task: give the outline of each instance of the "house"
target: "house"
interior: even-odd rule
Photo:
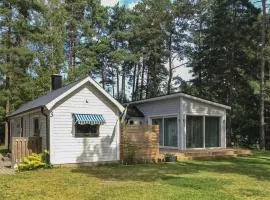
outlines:
[[[159,125],[160,136],[159,139],[160,148],[173,149],[177,149],[181,151],[192,149],[219,148],[226,148],[226,110],[230,110],[231,107],[196,97],[182,93],[174,93],[176,94],[167,95],[143,100],[132,102],[127,105],[128,109],[127,114],[127,120],[129,124],[141,124],[143,123]]]
[[[219,148],[226,148],[226,111],[231,107],[181,93],[174,94],[152,98],[129,103],[126,110],[122,105],[111,96],[90,77],[85,78],[62,87],[61,76],[57,75],[52,75],[52,91],[22,106],[17,110],[9,114],[7,118],[9,129],[9,146],[11,146],[13,137],[27,137],[38,136],[42,138],[42,150],[48,149],[50,153],[50,160],[52,164],[71,164],[95,162],[120,161],[120,116],[126,116],[128,124],[152,124],[159,125],[159,142],[161,148],[167,148],[176,149],[182,151],[190,149]]]
[[[10,136],[9,145],[10,147],[13,137],[25,137],[38,136],[42,137],[42,150],[48,149],[50,152],[50,160],[52,164],[80,163],[91,162],[98,162],[115,161],[119,160],[120,123],[119,118],[124,109],[122,105],[111,96],[90,77],[85,78],[62,87],[61,76],[57,75],[52,75],[52,91],[47,94],[36,99],[22,106],[17,110],[11,113],[7,116]]]

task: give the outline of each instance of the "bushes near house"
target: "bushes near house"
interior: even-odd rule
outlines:
[[[25,158],[23,163],[19,164],[17,168],[17,171],[25,171],[32,170],[40,168],[50,168],[53,166],[49,163],[48,158],[49,152],[47,151],[42,152],[44,153],[38,154],[34,153],[31,155]]]

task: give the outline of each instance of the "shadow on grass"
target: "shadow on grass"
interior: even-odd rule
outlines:
[[[258,180],[270,180],[270,154],[269,152],[267,153],[256,153],[255,155],[247,157],[241,157],[225,159],[201,161],[188,162],[189,167],[192,168],[198,169],[201,171],[220,173],[224,173],[222,174],[228,173],[242,175],[257,179]]]
[[[105,180],[128,181],[142,181],[149,182],[159,180],[163,180],[171,184],[178,184],[178,183],[182,186],[189,183],[184,177],[180,177],[186,174],[190,174],[202,172],[227,173],[242,175],[247,176],[261,180],[270,180],[270,152],[265,154],[257,154],[253,156],[214,160],[202,161],[191,161],[171,163],[155,164],[147,164],[124,166],[126,165],[111,165],[94,167],[73,169],[72,172],[79,173],[85,173],[90,176]],[[219,184],[215,184],[215,180],[210,181],[206,179],[205,185],[208,187],[213,187]],[[205,178],[199,181],[204,183]],[[192,181],[193,186],[196,181]],[[202,184],[199,184],[201,188]]]
[[[118,164],[114,165],[109,165],[94,167],[73,169],[72,171],[78,173],[85,173],[91,176],[106,180],[131,181],[144,181],[148,182],[165,179],[168,177],[168,174],[178,175],[179,176],[185,174],[196,173],[196,170],[186,167],[185,168],[186,164],[182,163],[171,163],[165,164],[149,164],[127,165],[122,165]]]
[[[6,150],[3,144],[0,144],[0,154],[4,154],[9,152],[8,151],[7,148]]]

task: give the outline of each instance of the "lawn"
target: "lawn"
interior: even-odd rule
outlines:
[[[270,153],[258,153],[249,157],[243,157],[210,161],[192,161],[162,164],[147,164],[130,166],[116,165],[76,169],[66,168],[58,168],[19,173],[15,175],[2,175],[0,178],[0,199],[28,199],[36,199],[40,200],[45,199],[55,199],[59,200],[64,199],[118,199],[116,200],[127,199],[186,199],[230,199],[270,199]]]

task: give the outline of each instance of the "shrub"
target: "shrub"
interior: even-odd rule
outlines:
[[[31,155],[25,158],[23,163],[18,165],[17,171],[23,171],[32,170],[40,168],[50,168],[53,166],[48,162],[48,158],[47,160],[49,154],[48,151],[44,151],[43,153],[39,154],[34,153]]]

